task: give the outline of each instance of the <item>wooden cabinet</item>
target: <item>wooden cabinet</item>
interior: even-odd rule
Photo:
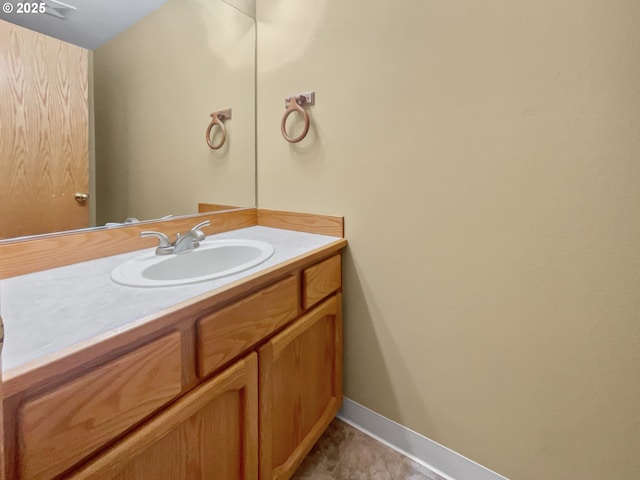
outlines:
[[[12,397],[4,417],[13,419],[4,438],[9,446],[7,480],[94,479],[141,480],[255,480],[288,479],[336,414],[342,402],[342,340],[340,255],[299,264],[242,294],[209,307],[205,302],[172,322],[166,319],[164,328],[135,342],[123,343],[119,349],[63,374],[38,388]]]
[[[92,463],[68,477],[74,480],[100,479],[135,480],[174,480],[178,479],[201,480],[254,480],[258,478],[258,436],[257,361],[255,353],[251,353],[212,379],[204,383],[127,437]]]
[[[341,294],[327,300],[298,320],[292,325],[268,341],[259,351],[260,431],[260,480],[288,479],[334,417],[340,407],[342,399],[342,341]]]

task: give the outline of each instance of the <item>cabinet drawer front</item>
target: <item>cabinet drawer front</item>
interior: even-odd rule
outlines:
[[[20,408],[18,422],[20,479],[49,479],[58,475],[113,439],[175,397],[181,392],[181,332],[174,332],[85,374],[73,381],[41,396],[26,402]]]
[[[215,371],[243,353],[267,336],[297,316],[298,308],[298,282],[297,277],[292,276],[276,284],[203,318],[198,322],[197,335],[198,373],[200,377],[204,377]]]
[[[303,305],[304,309],[308,309],[330,294],[340,288],[341,284],[341,259],[340,255],[336,255],[328,259],[304,270],[303,273]]]

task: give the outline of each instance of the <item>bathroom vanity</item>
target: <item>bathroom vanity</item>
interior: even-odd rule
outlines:
[[[95,302],[94,315],[60,322],[60,329],[96,323],[96,333],[83,339],[69,337],[66,345],[42,346],[42,352],[4,372],[5,470],[7,479],[288,479],[339,410],[342,394],[341,250],[345,247],[341,219],[249,209],[253,224],[239,229],[220,227],[219,217],[211,215],[212,229],[227,237],[260,238],[276,244],[276,255],[266,263],[230,277],[188,286],[143,289],[101,284],[92,300],[90,282],[136,252],[60,267],[55,270],[83,269],[86,288],[75,301]],[[32,282],[56,281],[51,270],[2,280],[3,295],[22,279]],[[12,327],[8,325],[6,343],[10,344]],[[36,295],[51,295],[39,288]],[[137,240],[137,230],[129,232]]]

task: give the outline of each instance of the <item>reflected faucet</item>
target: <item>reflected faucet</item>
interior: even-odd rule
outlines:
[[[144,231],[140,233],[140,237],[148,237],[152,236],[158,238],[159,243],[156,249],[156,255],[162,255],[177,254],[187,252],[197,248],[206,237],[200,228],[211,225],[209,219],[193,227],[187,232],[183,234],[177,233],[175,242],[171,242],[168,236],[163,233],[154,231]]]

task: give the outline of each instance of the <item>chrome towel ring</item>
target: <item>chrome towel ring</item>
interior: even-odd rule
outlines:
[[[310,124],[309,116],[307,112],[303,107],[307,105],[315,105],[315,92],[309,92],[285,98],[285,106],[286,110],[281,122],[281,131],[284,138],[291,143],[297,143],[304,139],[308,132]],[[304,123],[304,127],[302,133],[296,137],[290,137],[286,130],[286,120],[295,110],[303,115]]]
[[[232,118],[231,112],[232,112],[231,108],[228,109],[211,113],[210,115],[212,119],[206,131],[206,140],[209,147],[214,150],[220,149],[224,144],[226,140],[227,133],[224,124],[223,120],[230,119]],[[211,140],[211,132],[214,126],[219,126],[221,133],[221,138],[218,144],[214,145]]]

